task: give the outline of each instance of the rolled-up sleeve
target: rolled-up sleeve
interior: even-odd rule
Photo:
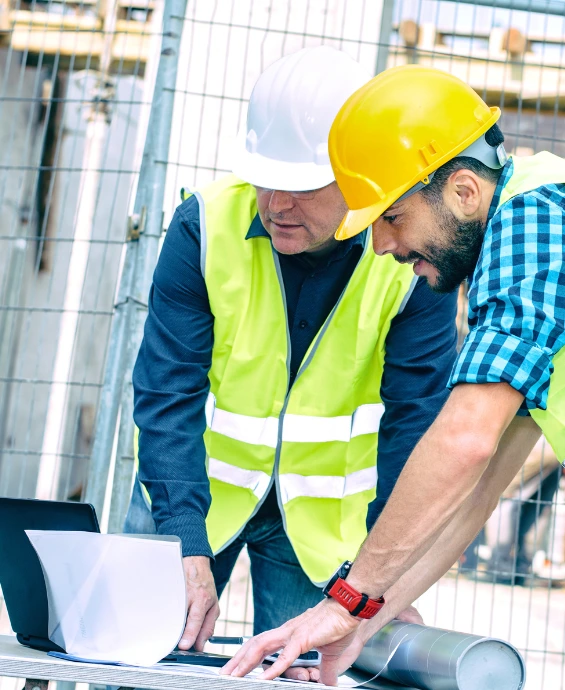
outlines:
[[[545,350],[514,335],[510,335],[491,327],[481,327],[470,332],[465,341],[451,379],[451,386],[461,382],[472,383],[486,383],[507,382],[524,396],[527,402],[527,407],[543,407],[552,371],[552,353]]]
[[[450,381],[451,388],[460,383],[487,383],[506,382],[525,397],[520,414],[527,414],[528,409],[546,409],[550,378],[553,371],[552,357],[565,345],[565,247],[563,240],[565,201],[565,184],[544,186],[513,198],[498,210],[487,227],[482,252],[469,289],[469,333],[454,367]]]
[[[148,490],[152,500],[152,513],[159,533],[177,535],[182,541],[183,555],[213,555],[206,534],[205,520],[211,501],[203,436],[206,427],[205,405],[209,389],[208,374],[210,368],[213,342],[213,317],[210,310],[206,287],[200,268],[200,235],[197,200],[193,197],[178,208],[168,230],[155,272],[149,298],[149,309],[142,343],[133,374],[135,399],[134,418],[140,431],[139,446],[139,477]]]

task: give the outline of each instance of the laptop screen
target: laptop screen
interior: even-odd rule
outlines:
[[[92,505],[73,502],[64,502],[24,499],[0,498],[0,583],[11,625],[20,642],[36,648],[58,650],[57,646],[48,640],[48,607],[46,590],[40,562],[24,530],[29,529],[99,532],[98,520]]]

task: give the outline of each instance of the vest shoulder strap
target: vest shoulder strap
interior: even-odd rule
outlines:
[[[514,197],[533,190],[543,185],[565,183],[565,160],[549,152],[545,151],[532,156],[524,157],[513,157],[513,174],[502,191],[498,208]]]

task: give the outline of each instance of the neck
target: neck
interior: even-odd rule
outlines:
[[[480,206],[477,212],[477,218],[486,226],[490,208],[494,195],[497,186],[490,182],[485,181],[483,187],[483,192]]]
[[[325,258],[335,250],[340,242],[333,237],[332,236],[328,242],[321,246],[311,250],[305,250],[303,253],[304,257],[310,260],[314,263],[317,263],[321,259]]]

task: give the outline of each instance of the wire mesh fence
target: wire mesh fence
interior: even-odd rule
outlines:
[[[2,71],[0,110],[0,202],[2,209],[0,271],[0,495],[84,499],[119,277],[123,268],[125,238],[132,209],[160,53],[162,1],[154,0],[108,2],[103,9],[93,2],[18,2],[0,2],[0,64]],[[491,105],[500,105],[508,150],[523,155],[546,149],[565,156],[563,48],[565,1],[501,0],[496,5],[432,0],[214,0],[189,0],[184,18],[169,149],[164,190],[161,226],[166,227],[178,202],[180,188],[202,186],[230,170],[230,148],[243,122],[252,86],[263,69],[284,54],[323,43],[345,50],[373,74],[388,66],[410,63],[436,66],[465,79]],[[427,624],[509,639],[524,653],[529,675],[528,688],[553,689],[565,684],[565,598],[558,586],[564,582],[565,486],[558,487],[560,474],[547,449],[541,447],[501,503],[486,529],[447,576],[418,602]],[[106,523],[119,529],[132,479],[131,442],[122,418],[123,449],[116,429],[104,440],[118,459],[106,467],[110,490],[100,481]],[[222,600],[218,634],[250,634],[252,627],[251,593],[246,555],[242,555]],[[119,381],[110,394],[131,401],[131,387]],[[462,291],[458,326],[464,335],[465,296]],[[145,310],[141,304],[130,332],[138,331]],[[10,629],[6,612],[0,609],[0,633]],[[529,574],[517,572],[523,557]],[[153,121],[146,136],[163,125]],[[111,505],[111,489],[122,498]]]

